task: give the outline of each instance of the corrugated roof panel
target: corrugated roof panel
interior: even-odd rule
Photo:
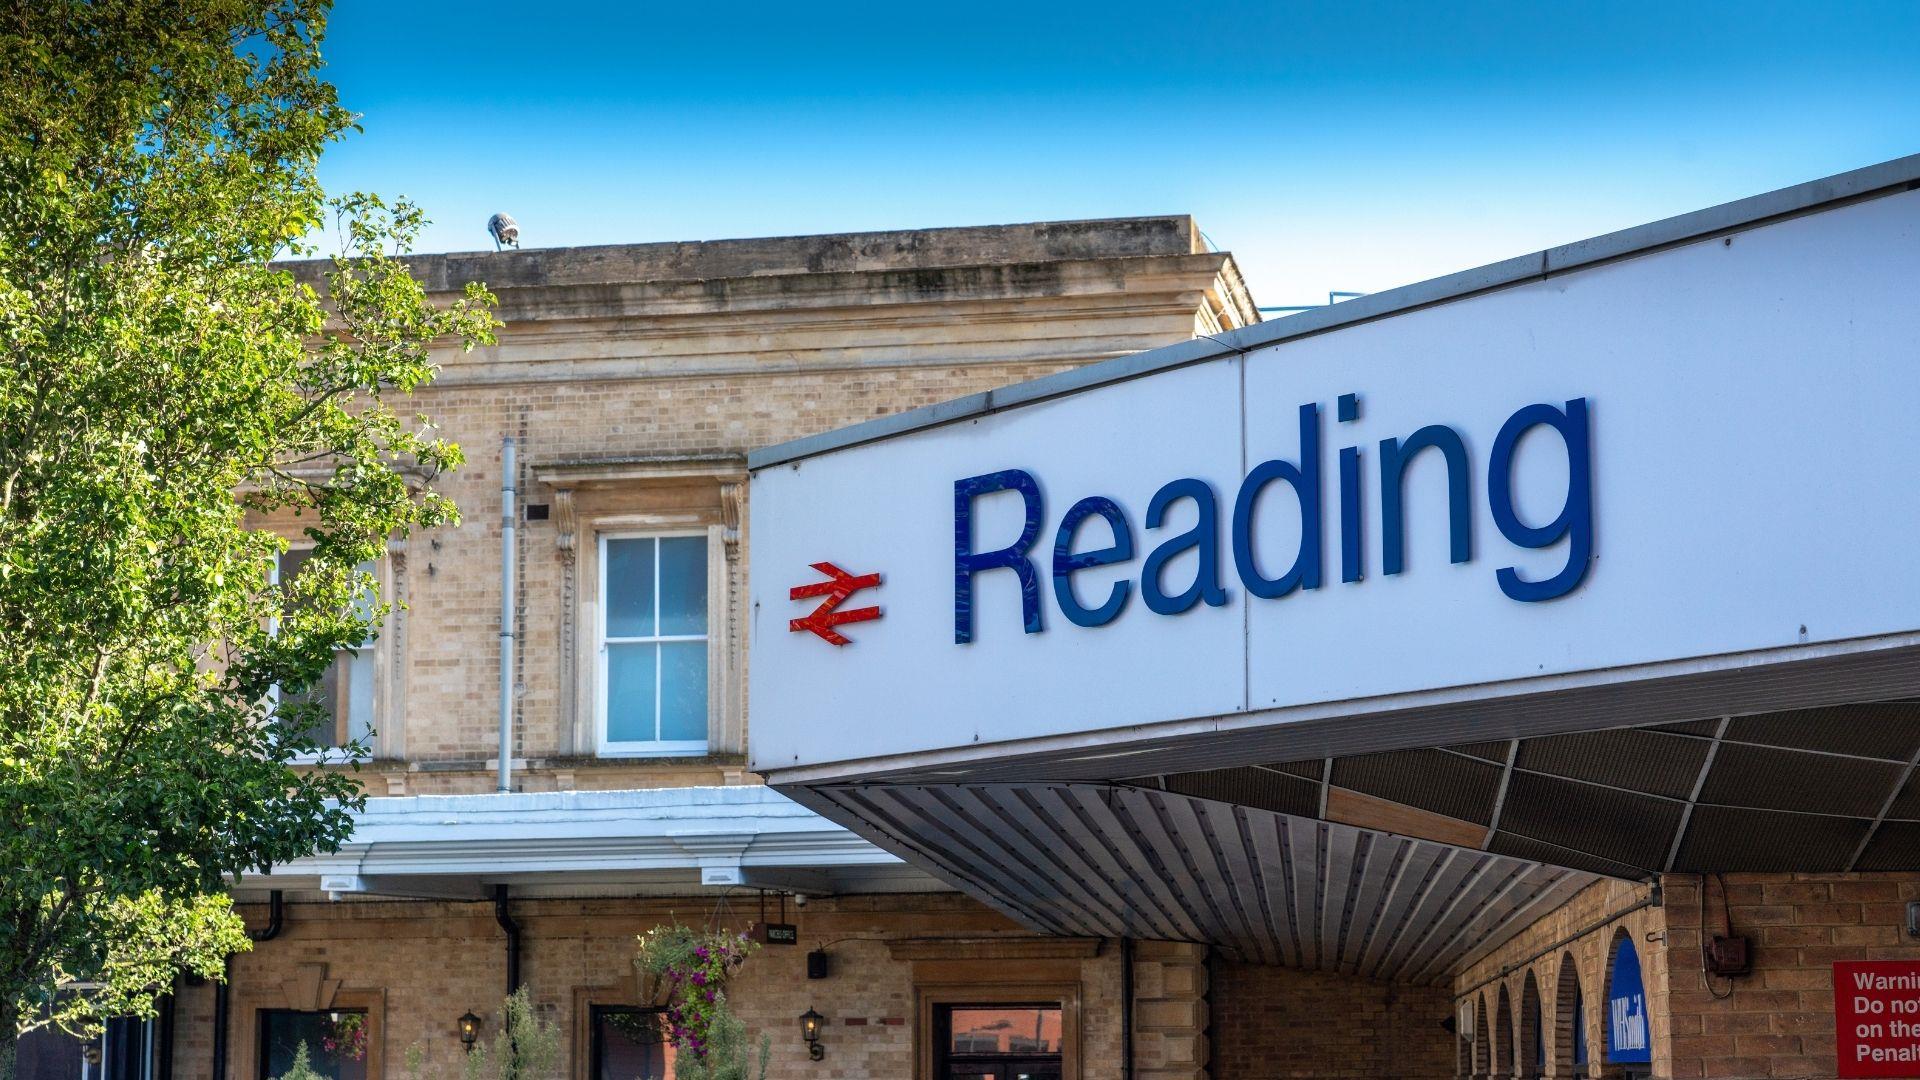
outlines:
[[[1721,745],[1698,799],[1703,803],[1755,808],[1875,817],[1904,771],[1904,765],[1729,743]]]
[[[1527,910],[1553,903],[1570,882],[1589,883],[1593,877],[1499,855],[1465,852],[1429,842],[1158,791],[1077,785],[911,785],[820,789],[820,794],[901,838],[905,848],[957,884],[1036,929],[1060,934],[1169,937],[1210,942],[1249,959],[1436,984],[1508,936]]]
[[[1683,804],[1596,784],[1517,772],[1510,779],[1499,829],[1592,856],[1649,870],[1661,869],[1683,811]]]
[[[1708,872],[1736,869],[1753,872],[1822,872],[1843,870],[1871,824],[1869,820],[1792,814],[1769,811],[1699,805],[1694,812],[1673,868],[1680,872]]]
[[[1734,717],[1727,732],[1727,739],[1786,747],[1875,757],[1904,762],[1920,747],[1920,702],[1909,700],[1859,703]]]
[[[1339,786],[1407,805],[1484,825],[1491,821],[1493,804],[1499,788],[1502,767],[1431,749],[1400,751],[1335,759],[1331,781]]]
[[[1692,790],[1711,744],[1698,740],[1645,730],[1617,729],[1521,740],[1516,762],[1518,768],[1611,785],[1674,798],[1686,798]]]
[[[1170,774],[1164,778],[1166,790],[1201,798],[1296,815],[1315,816],[1318,810],[1320,787],[1318,781],[1253,767],[1243,767],[1202,772]]]

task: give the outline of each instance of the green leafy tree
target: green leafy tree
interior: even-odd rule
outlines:
[[[429,486],[460,454],[407,409],[406,397],[432,377],[429,344],[485,342],[495,326],[484,289],[437,308],[399,260],[422,222],[415,209],[360,195],[329,203],[314,175],[321,150],[355,125],[319,72],[325,0],[41,0],[0,6],[0,1078],[12,1077],[16,1034],[47,1023],[87,1031],[108,1015],[145,1015],[180,971],[218,977],[225,955],[248,944],[223,888],[232,875],[340,845],[359,789],[347,771],[290,769],[295,756],[313,751],[311,705],[299,703],[341,649],[364,642],[386,613],[361,566],[407,530],[450,522],[456,511]],[[266,523],[297,521],[313,555],[290,585],[268,584],[283,541]],[[315,253],[303,240],[332,214],[340,253],[297,274],[274,260]]]

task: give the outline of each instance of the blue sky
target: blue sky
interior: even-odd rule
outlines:
[[[328,188],[410,196],[434,218],[420,251],[490,248],[483,222],[496,209],[517,217],[526,246],[637,242],[1185,212],[1240,262],[1261,305],[1308,304],[1331,290],[1374,291],[1920,150],[1920,3],[1632,3],[1044,4],[736,4],[337,0],[326,48],[330,76],[367,130],[330,150],[321,171]]]

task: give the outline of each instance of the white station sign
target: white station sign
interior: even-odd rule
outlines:
[[[1284,724],[1288,710],[1885,636],[1920,630],[1920,302],[1920,191],[1847,205],[1135,378],[758,469],[751,490],[753,768],[766,772],[1078,736],[1088,745],[1174,721],[1262,714]]]

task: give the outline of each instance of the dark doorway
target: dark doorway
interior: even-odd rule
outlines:
[[[1062,1076],[1062,1008],[1058,1002],[940,1005],[934,1012],[935,1063],[937,1080],[1059,1080]]]
[[[675,1048],[665,1036],[663,1010],[594,1005],[591,1009],[591,1053],[590,1074],[593,1080],[665,1080],[672,1075]]]
[[[56,1029],[40,1028],[20,1038],[16,1067],[19,1080],[154,1080],[161,1075],[155,1022],[128,1018],[115,1018],[108,1021],[104,1033],[86,1042]]]

